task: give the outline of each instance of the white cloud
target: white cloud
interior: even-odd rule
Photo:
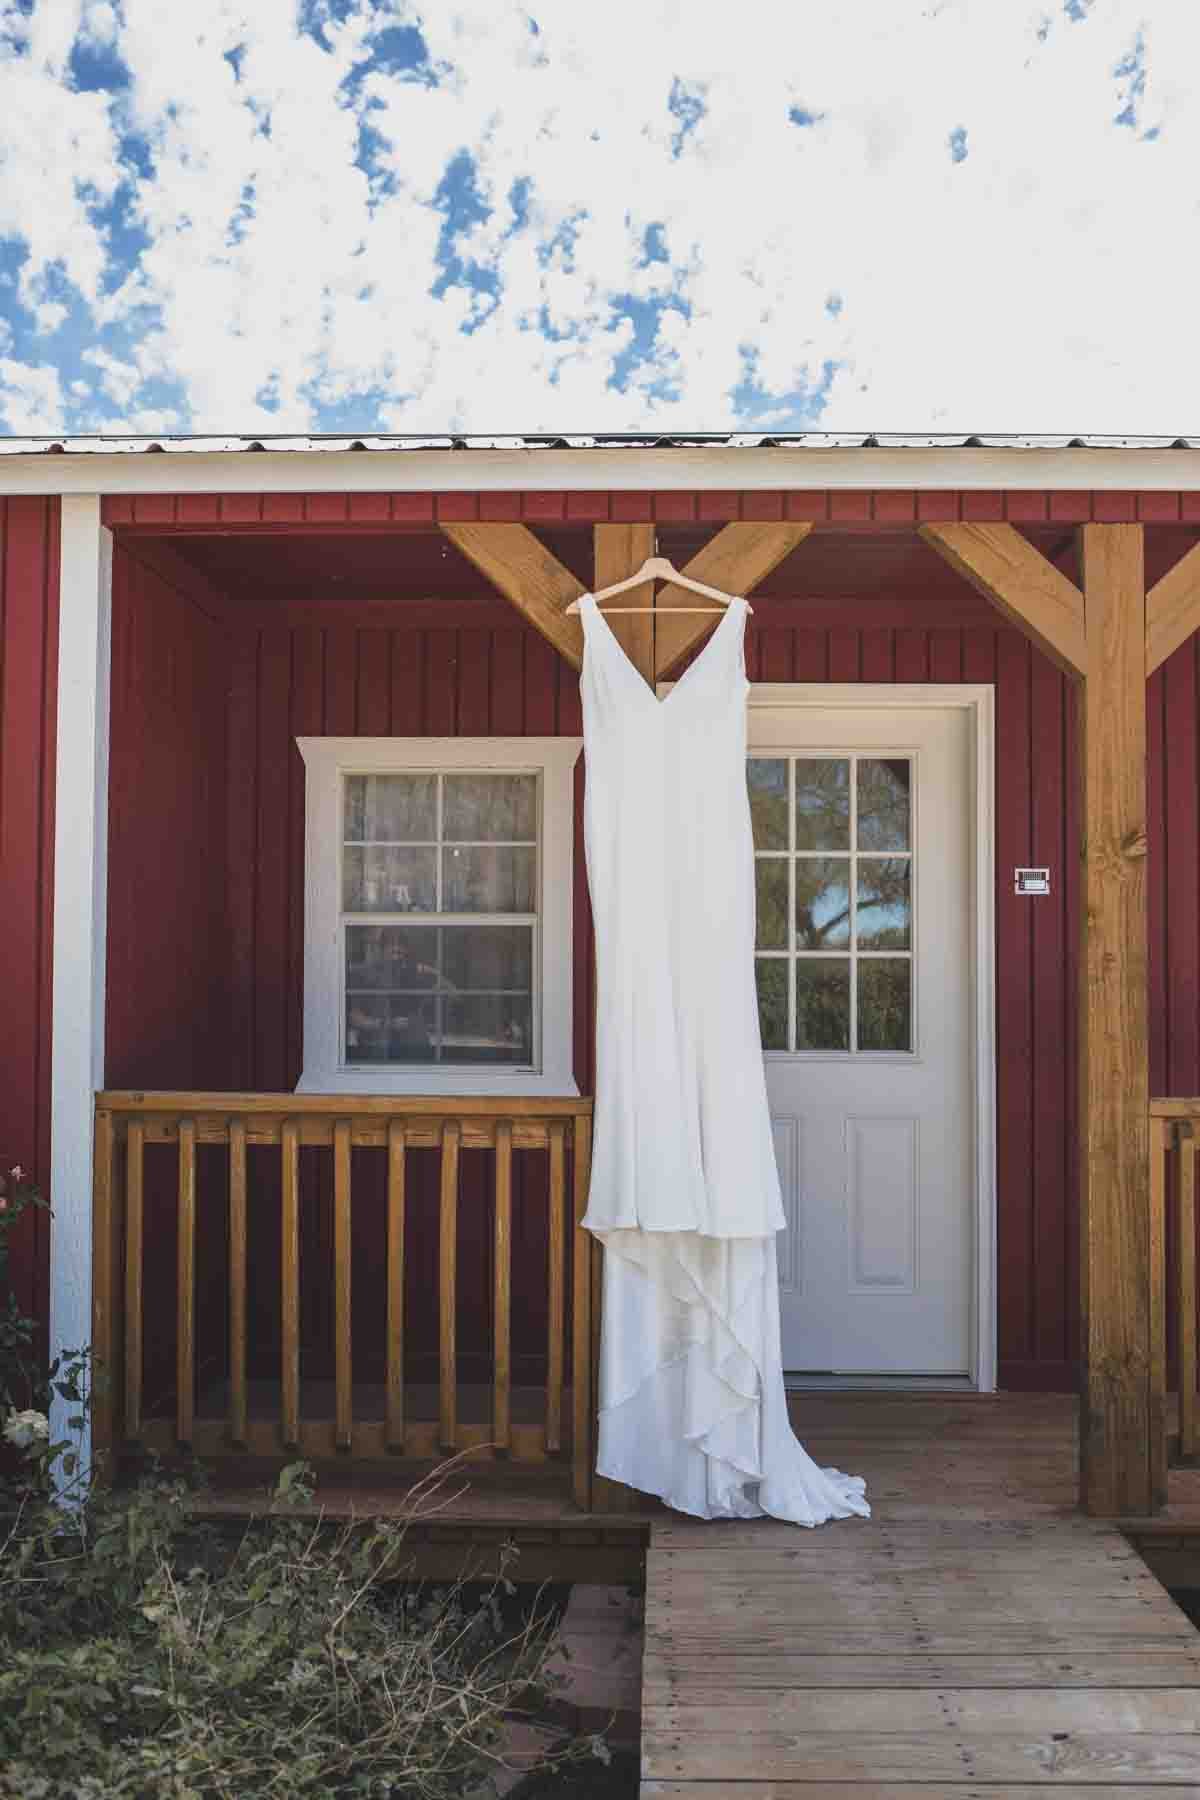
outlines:
[[[25,24],[0,2],[0,31],[20,46],[0,72],[5,86],[0,229],[27,247],[20,295],[46,319],[69,281],[111,347],[86,355],[101,409],[180,422],[151,384],[179,384],[196,429],[286,430],[329,421],[404,430],[723,428],[754,422],[834,428],[1143,431],[1195,429],[1200,390],[1192,354],[1192,261],[1200,194],[1200,10],[1169,0],[940,1],[818,0],[805,8],[743,0],[736,13],[670,0],[610,0],[603,10],[556,0],[532,7],[509,0],[466,0],[423,12],[409,0],[362,0],[318,38],[298,30],[292,0],[192,0],[163,23],[162,0],[40,0]],[[148,245],[117,285],[95,203],[112,198],[121,176],[137,175],[135,216]],[[78,34],[119,54],[131,79],[115,102],[73,89],[69,52]],[[436,77],[362,65],[380,31],[420,26]],[[143,138],[153,172],[120,165],[119,129]],[[477,204],[454,210],[463,193],[467,169]],[[362,126],[373,154],[357,167]]]
[[[62,429],[63,416],[62,397],[58,373],[53,367],[37,367],[0,357],[0,423],[7,432],[17,435],[39,435],[57,432]]]

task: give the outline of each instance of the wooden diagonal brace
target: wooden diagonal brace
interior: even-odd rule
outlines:
[[[749,594],[813,530],[810,522],[791,523],[732,523],[723,527],[710,542],[691,559],[682,572],[689,577],[738,596]],[[661,678],[712,628],[712,618],[694,613],[672,618],[670,607],[697,607],[696,595],[669,583],[658,592],[655,647],[657,675]]]
[[[1146,598],[1146,657],[1147,675],[1151,674],[1200,627],[1200,543],[1196,543],[1149,591]]]
[[[583,646],[582,627],[578,617],[565,614],[564,608],[586,590],[573,574],[524,525],[496,523],[445,523],[440,527],[444,534],[575,669],[581,666]]]
[[[1084,675],[1087,667],[1083,596],[1079,589],[1010,524],[945,523],[919,526],[919,536],[1069,675]]]

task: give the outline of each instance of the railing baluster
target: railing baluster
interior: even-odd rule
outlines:
[[[1165,1315],[1166,1273],[1165,1212],[1168,1154],[1173,1134],[1167,1120],[1150,1118],[1150,1143],[1148,1301],[1149,1361],[1150,1485],[1152,1502],[1156,1508],[1166,1504],[1167,1486],[1166,1356],[1166,1322]]]
[[[298,1447],[300,1434],[299,1267],[299,1193],[298,1170],[299,1127],[296,1120],[288,1119],[281,1128],[282,1194],[281,1293],[281,1425],[284,1444],[290,1448]]]
[[[565,1128],[562,1120],[552,1120],[549,1125],[548,1314],[548,1349],[545,1435],[547,1452],[553,1454],[561,1450],[564,1359],[564,1284]]]
[[[334,1126],[334,1262],[335,1284],[335,1441],[338,1448],[349,1452],[352,1446],[353,1424],[352,1401],[351,1232],[351,1123],[340,1119]]]
[[[241,1118],[232,1118],[229,1124],[229,1275],[230,1289],[229,1342],[230,1376],[229,1425],[231,1441],[243,1447],[247,1441],[248,1421],[246,1357],[247,1351],[246,1279],[247,1273],[247,1200],[246,1121]]]
[[[440,1442],[443,1453],[452,1454],[457,1448],[457,1390],[456,1335],[458,1173],[462,1123],[457,1119],[446,1119],[442,1127],[439,1246],[439,1362]]]
[[[405,1273],[404,1250],[406,1185],[406,1150],[405,1127],[402,1120],[392,1119],[388,1127],[387,1264],[387,1390],[386,1411],[387,1447],[401,1453],[404,1446],[404,1287]]]
[[[511,1304],[512,1122],[503,1120],[497,1122],[495,1140],[494,1279],[493,1319],[493,1411],[492,1436],[497,1449],[507,1454],[511,1446]]]
[[[93,1273],[91,1349],[104,1379],[93,1388],[92,1415],[92,1455],[110,1457],[115,1445],[116,1387],[115,1359],[119,1337],[120,1212],[116,1187],[116,1136],[112,1112],[98,1108],[95,1119],[93,1154]],[[106,1470],[106,1479],[112,1481],[112,1466]]]
[[[182,1444],[190,1444],[193,1436],[195,1392],[195,1244],[196,1210],[196,1124],[192,1118],[180,1119],[178,1130],[179,1156],[177,1226],[177,1334],[176,1437]]]
[[[574,1233],[572,1251],[573,1274],[572,1419],[572,1458],[574,1501],[584,1510],[591,1510],[592,1453],[591,1262],[592,1236],[580,1225],[587,1207],[590,1181],[591,1119],[581,1115],[573,1121],[573,1195]]]
[[[1176,1243],[1177,1253],[1176,1314],[1176,1342],[1179,1400],[1179,1452],[1182,1457],[1193,1458],[1197,1452],[1196,1218],[1195,1214],[1197,1141],[1190,1121],[1180,1121],[1177,1131],[1177,1184]]]
[[[139,1118],[131,1118],[127,1131],[126,1164],[125,1363],[125,1436],[136,1441],[142,1436],[144,1206],[144,1164],[145,1122]]]

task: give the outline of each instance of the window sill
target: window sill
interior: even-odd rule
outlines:
[[[433,1067],[397,1069],[381,1066],[377,1068],[364,1068],[305,1071],[293,1091],[299,1094],[340,1094],[370,1096],[454,1097],[458,1096],[576,1098],[581,1091],[570,1076],[519,1070],[508,1072],[504,1068],[444,1071]]]

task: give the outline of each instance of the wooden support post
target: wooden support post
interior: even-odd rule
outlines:
[[[1081,530],[1087,661],[1081,715],[1083,934],[1081,961],[1081,1307],[1084,1386],[1081,1409],[1081,1498],[1086,1511],[1099,1516],[1144,1516],[1154,1509],[1156,1480],[1154,1441],[1164,1430],[1151,1356],[1152,1259],[1148,1119],[1148,1022],[1146,868],[1146,609],[1141,525],[1088,524]]]
[[[599,524],[594,527],[594,587],[597,591],[626,578],[637,570],[647,558],[656,553],[657,533],[654,524]],[[655,617],[651,610],[653,583],[646,583],[623,594],[613,605],[648,608],[644,614],[616,612],[607,620],[613,633],[634,665],[652,688],[655,681]]]
[[[1176,1351],[1179,1404],[1179,1456],[1189,1460],[1196,1456],[1198,1443],[1197,1422],[1196,1249],[1196,1160],[1198,1144],[1191,1121],[1183,1120],[1176,1125],[1178,1204],[1176,1218]]]

